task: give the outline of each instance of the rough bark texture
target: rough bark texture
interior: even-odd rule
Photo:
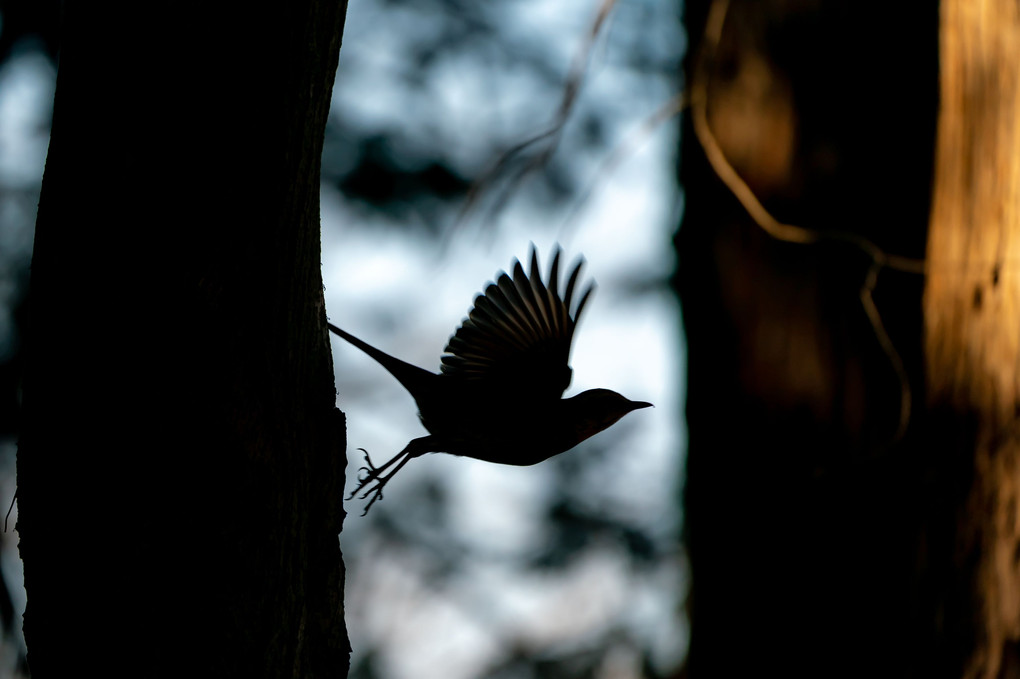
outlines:
[[[33,263],[23,433],[18,456],[20,534],[28,601],[24,627],[33,678],[66,677],[90,673],[136,677],[345,677],[348,647],[342,616],[341,505],[345,458],[343,417],[334,407],[335,393],[322,293],[318,214],[319,160],[346,6],[308,1],[287,3],[66,3],[51,143],[42,190]]]
[[[894,356],[869,318],[861,294],[875,261],[862,239],[886,253],[923,258],[929,205],[937,88],[937,15],[935,6],[810,0],[734,1],[722,17],[718,43],[705,50],[706,25],[722,3],[690,0],[684,4],[692,51],[686,81],[692,94],[701,78],[705,119],[724,155],[769,212],[785,223],[804,227],[812,236],[793,243],[774,238],[755,222],[709,164],[687,116],[680,167],[687,208],[678,236],[678,280],[688,341],[688,454],[685,496],[685,530],[692,575],[689,677],[755,677],[766,671],[785,677],[936,676],[923,670],[931,651],[918,556],[924,511],[936,504],[916,440],[923,390],[921,275],[881,268],[873,298]],[[900,432],[903,395],[914,397],[909,428]]]
[[[939,428],[932,444],[957,479],[946,487],[954,504],[944,518],[948,525],[932,525],[932,544],[942,548],[936,555],[948,564],[938,572],[941,596],[937,602],[936,632],[942,639],[946,663],[964,677],[1020,677],[1020,376],[1020,76],[1020,10],[1015,2],[1003,0],[979,3],[962,0],[943,1],[940,35],[941,91],[933,204],[928,249],[929,272],[924,300],[926,352],[930,408]],[[936,539],[945,531],[950,539]]]

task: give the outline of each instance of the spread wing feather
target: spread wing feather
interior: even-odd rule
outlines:
[[[570,308],[583,264],[580,259],[570,274],[564,295],[559,295],[559,247],[554,252],[547,285],[542,279],[537,254],[533,245],[530,255],[530,272],[526,274],[521,262],[515,261],[511,269],[512,274],[502,273],[474,300],[474,306],[450,340],[442,358],[442,374],[450,378],[466,380],[504,394],[509,398],[522,395],[537,399],[558,399],[570,382],[569,356],[574,330],[582,310],[595,285],[589,284],[572,314]]]

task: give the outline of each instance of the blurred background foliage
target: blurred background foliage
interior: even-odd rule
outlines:
[[[48,0],[37,2],[3,0],[0,4],[0,494],[5,514],[14,494],[19,385],[23,362],[22,339],[27,316],[27,289],[36,211],[49,132],[57,49],[58,3]],[[16,533],[5,530],[0,540],[0,677],[18,677],[26,674],[21,618],[25,603]],[[16,519],[16,509],[10,518],[10,526]]]
[[[665,285],[674,265],[668,239],[676,226],[679,198],[673,177],[677,121],[635,136],[634,132],[679,91],[679,69],[684,46],[677,3],[620,0],[593,37],[600,2],[519,0],[356,0],[349,8],[322,163],[324,279],[331,318],[388,352],[434,370],[444,340],[470,306],[470,295],[532,240],[544,255],[553,241],[563,242],[569,258],[583,251],[599,274],[601,311],[589,308],[583,331],[594,337],[585,357],[575,353],[575,389],[628,350],[624,336],[655,336],[641,357],[648,364],[625,394],[657,402],[654,426],[628,420],[580,448],[531,470],[498,470],[474,461],[435,456],[406,468],[364,520],[355,501],[341,538],[347,566],[347,621],[355,649],[351,677],[540,678],[673,676],[683,658],[687,635],[680,613],[685,585],[679,542],[680,368],[677,310]],[[48,135],[58,46],[59,3],[48,0],[2,0],[0,9],[0,498],[12,498],[21,348],[33,227]],[[348,415],[353,477],[361,444],[385,459],[388,447],[420,434],[413,424],[390,424],[395,412],[413,419],[413,405],[391,390],[390,377],[345,346],[334,346],[340,406]],[[0,676],[18,676],[21,591],[15,532],[3,534],[1,622],[7,641],[0,653]],[[605,159],[620,152],[635,161],[605,173]],[[566,96],[572,105],[562,127],[550,132]],[[598,315],[621,319],[616,329],[602,330]]]

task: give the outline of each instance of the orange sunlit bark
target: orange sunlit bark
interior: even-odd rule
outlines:
[[[956,577],[946,600],[959,602],[958,615],[972,618],[955,641],[960,644],[962,668],[966,677],[1000,677],[1004,666],[1014,662],[1020,631],[1020,430],[1017,426],[1020,409],[1020,114],[1020,11],[1014,1],[976,3],[965,0],[946,0],[942,5],[940,36],[941,100],[938,123],[935,180],[928,249],[928,274],[924,299],[926,364],[930,407],[937,416],[955,422],[940,454],[969,457],[973,481],[957,508],[955,545]]]

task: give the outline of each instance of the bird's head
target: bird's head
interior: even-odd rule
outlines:
[[[591,389],[563,401],[577,436],[576,444],[610,427],[631,411],[652,406],[651,403],[630,400],[618,393],[607,389]]]

